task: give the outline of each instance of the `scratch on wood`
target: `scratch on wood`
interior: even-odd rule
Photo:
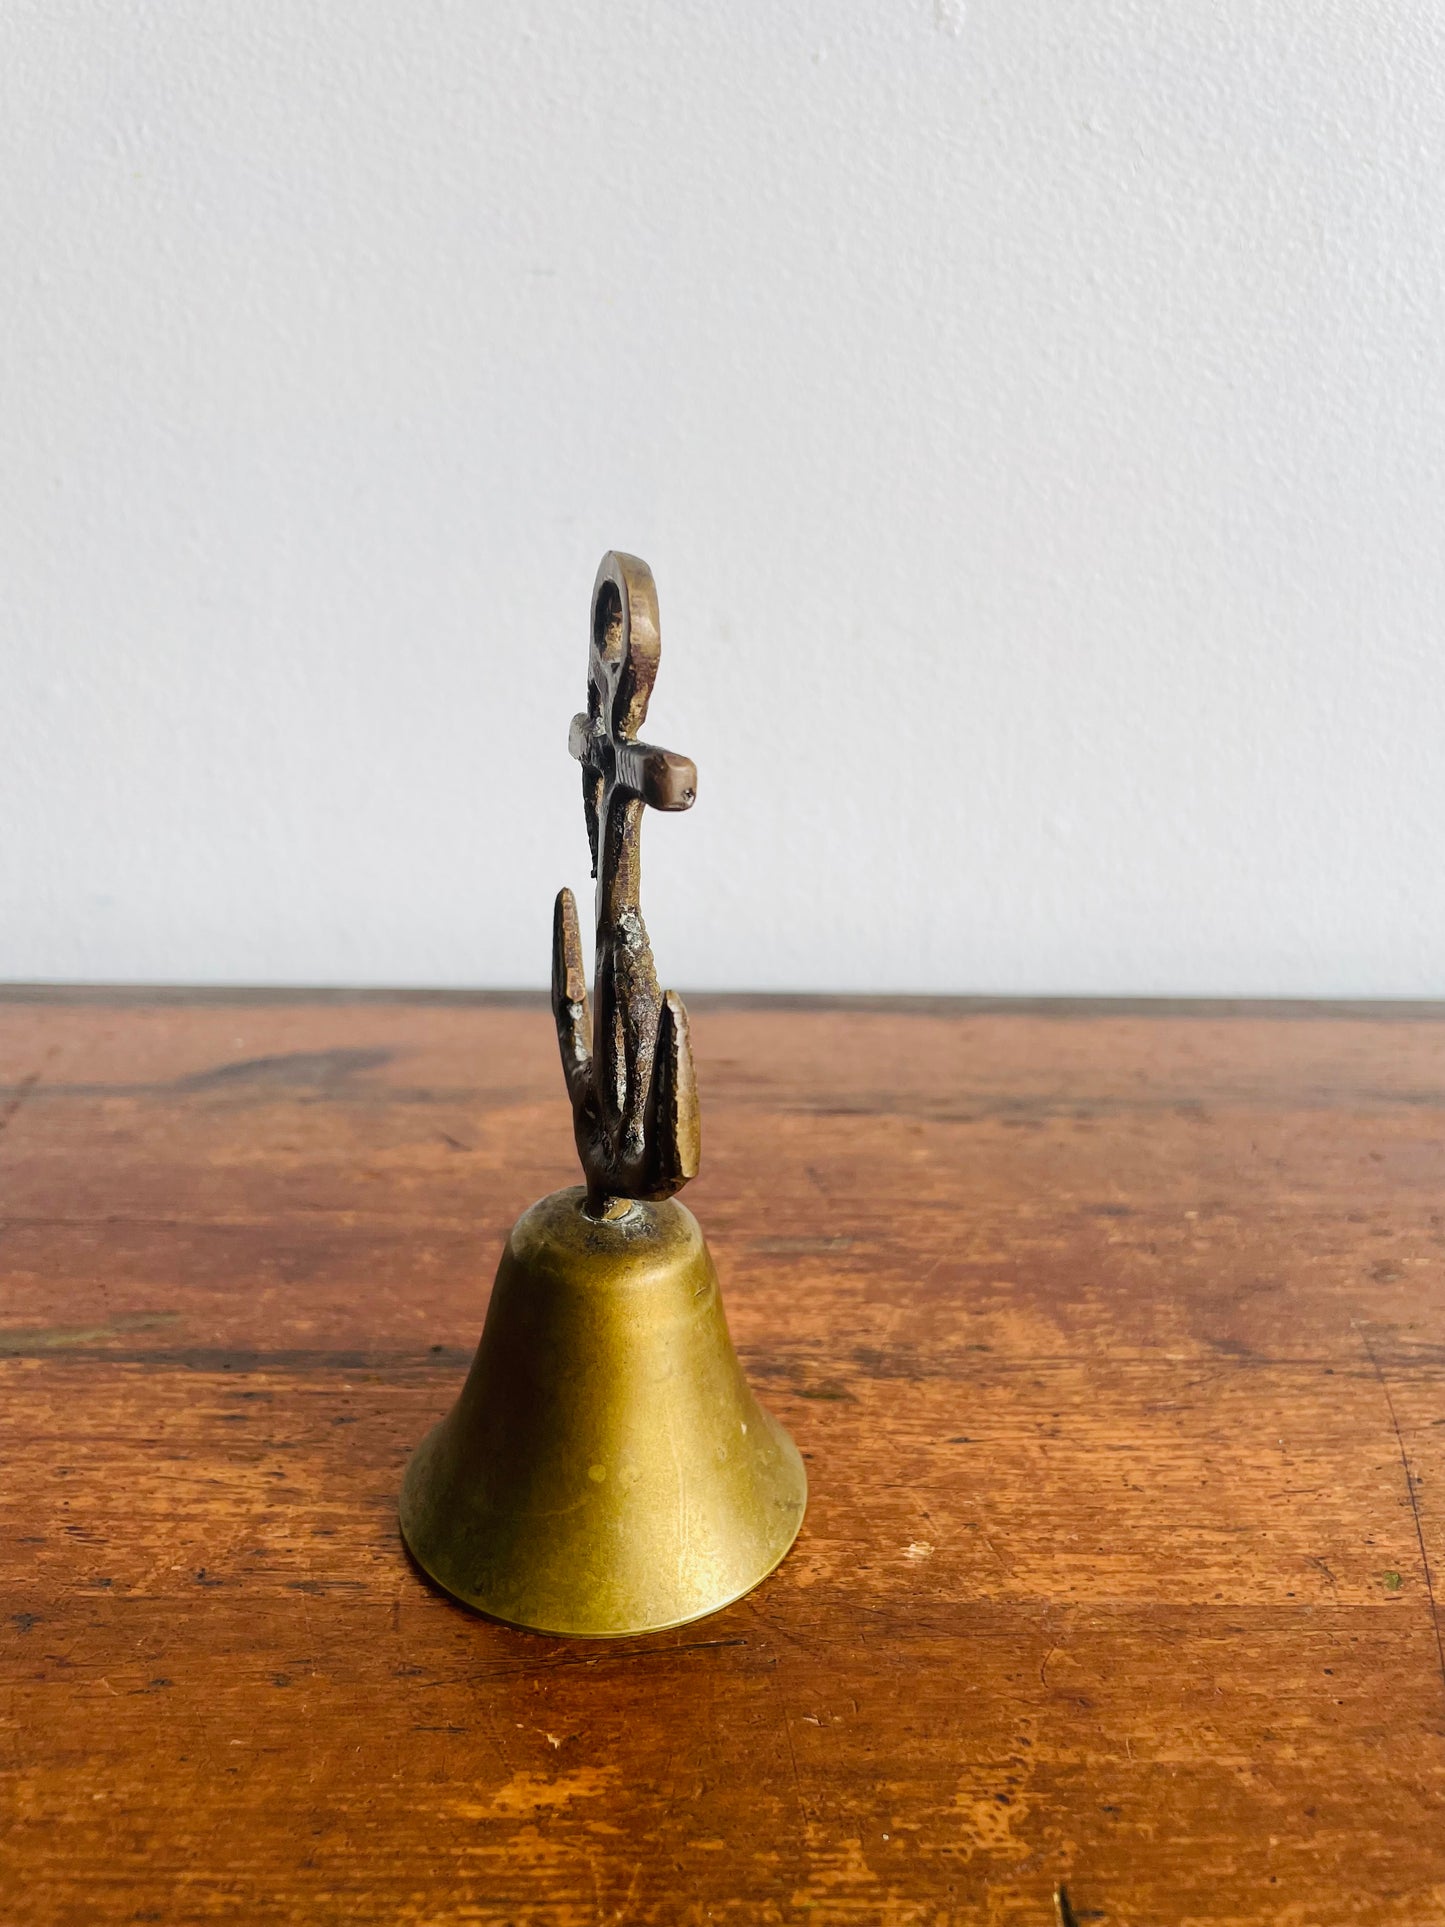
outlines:
[[[1332,1594],[1337,1595],[1337,1586],[1335,1577],[1330,1567],[1323,1557],[1316,1555],[1306,1555],[1307,1562],[1316,1567],[1321,1573],[1330,1587]]]
[[[803,1798],[800,1775],[786,1697],[776,1673],[771,1676],[782,1716],[782,1722],[790,1763],[794,1801],[800,1819],[806,1826],[809,1816]]]
[[[1433,1578],[1410,1463],[1390,1389],[1375,1353],[1364,1330],[1357,1321],[1352,1321],[1385,1398],[1403,1470],[1421,1561],[1430,1611],[1442,1686],[1445,1686],[1445,1637],[1442,1633],[1439,1610],[1433,1586]]]

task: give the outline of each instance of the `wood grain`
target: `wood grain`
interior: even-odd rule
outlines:
[[[1177,1923],[1445,1923],[1445,1141],[1445,1014],[1436,1011],[692,1003],[705,1126],[703,1175],[687,1194],[712,1242],[743,1362],[810,1458],[811,1510],[795,1554],[751,1600],[684,1632],[610,1646],[528,1637],[470,1616],[426,1587],[400,1551],[393,1502],[406,1453],[459,1388],[505,1229],[535,1196],[573,1179],[569,1116],[540,999],[23,994],[0,1001],[0,1374],[3,1378],[3,1921],[16,1927],[128,1922],[385,1923],[1050,1923],[1059,1879],[1084,1923]]]

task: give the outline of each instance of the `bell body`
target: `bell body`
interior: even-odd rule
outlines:
[[[697,1221],[677,1200],[632,1204],[615,1220],[586,1216],[582,1187],[550,1194],[519,1219],[504,1251],[473,1367],[456,1406],[419,1446],[406,1471],[400,1507],[402,1532],[417,1562],[452,1595],[502,1622],[559,1635],[626,1636],[673,1627],[713,1612],[748,1592],[779,1564],[798,1532],[807,1498],[803,1463],[787,1432],[760,1407],[745,1382],[728,1333],[713,1265]]]

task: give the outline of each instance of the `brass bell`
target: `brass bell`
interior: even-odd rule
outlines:
[[[417,1450],[407,1471],[400,1514],[406,1539],[419,1563],[453,1595],[508,1623],[556,1633],[615,1636],[668,1628],[711,1612],[746,1593],[779,1563],[797,1534],[805,1498],[804,1470],[790,1438],[757,1404],[741,1372],[727,1329],[715,1271],[696,1219],[677,1201],[634,1202],[619,1217],[594,1220],[581,1186],[552,1194],[525,1213],[513,1230],[500,1265],[478,1353],[457,1405]]]
[[[589,1009],[575,905],[563,890],[555,911],[552,1001],[586,1185],[551,1193],[517,1221],[501,1260],[476,1358],[457,1405],[418,1447],[406,1470],[400,1506],[402,1532],[417,1562],[453,1596],[506,1623],[557,1634],[622,1637],[682,1625],[738,1599],[774,1570],[795,1539],[806,1504],[806,1477],[796,1446],[747,1388],[727,1328],[714,1267],[696,1219],[672,1195],[697,1172],[701,1130],[685,1012],[675,993],[660,994],[638,902],[640,820],[645,806],[685,810],[695,798],[696,770],[688,759],[636,742],[661,655],[652,573],[636,558],[609,553],[594,586],[588,710],[572,723],[571,752],[580,760],[597,895],[596,1022]]]

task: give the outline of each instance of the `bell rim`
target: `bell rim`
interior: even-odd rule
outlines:
[[[680,1617],[645,1624],[603,1630],[539,1624],[494,1611],[457,1591],[430,1565],[413,1544],[407,1530],[405,1511],[406,1484],[404,1480],[397,1521],[399,1534],[408,1556],[422,1575],[452,1603],[482,1619],[511,1630],[558,1638],[612,1641],[642,1637],[686,1627],[721,1612],[749,1595],[776,1572],[797,1544],[805,1519],[809,1494],[806,1468],[794,1444],[800,1483],[799,1502],[796,1523],[774,1558],[739,1588]]]

